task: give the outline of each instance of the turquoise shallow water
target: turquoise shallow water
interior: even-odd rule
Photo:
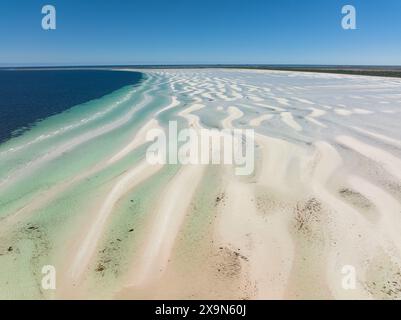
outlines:
[[[56,264],[64,259],[66,241],[72,238],[83,218],[107,193],[120,175],[143,159],[146,145],[114,164],[92,174],[91,170],[127,145],[138,130],[154,111],[165,105],[169,101],[164,91],[165,86],[158,78],[145,76],[141,86],[126,86],[103,97],[71,108],[61,113],[43,120],[21,135],[7,141],[0,145],[0,240],[0,285],[2,298],[20,297],[25,298],[50,298],[51,294],[40,289],[41,266],[48,264]],[[51,195],[47,200],[41,203],[41,197]],[[24,209],[31,205],[29,210]]]

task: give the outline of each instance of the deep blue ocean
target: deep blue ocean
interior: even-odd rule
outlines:
[[[30,127],[36,122],[66,110],[74,106],[103,96],[128,85],[137,85],[142,79],[142,74],[138,72],[129,72],[98,70],[0,70],[0,143],[12,137],[20,134]]]

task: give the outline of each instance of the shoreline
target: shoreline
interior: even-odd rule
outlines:
[[[280,71],[302,72],[330,74],[349,75],[378,77],[391,78],[401,78],[401,66],[379,66],[369,65],[363,66],[351,65],[347,66],[335,65],[271,65],[260,64],[256,65],[242,64],[226,65],[222,64],[206,65],[190,65],[115,65],[93,66],[49,66],[27,67],[0,67],[0,72],[4,70],[22,71],[55,70],[99,70],[126,71],[135,70],[139,72],[145,70],[159,70],[164,69],[168,70],[209,69],[222,69],[245,70],[257,70]]]

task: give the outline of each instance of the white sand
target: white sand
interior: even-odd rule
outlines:
[[[159,171],[162,167],[162,165],[150,165],[145,161],[144,161],[121,177],[109,193],[107,197],[100,207],[99,211],[94,220],[91,221],[91,225],[89,229],[85,231],[85,235],[84,239],[78,239],[79,246],[75,256],[71,262],[70,273],[69,275],[74,284],[86,270],[87,266],[93,255],[102,234],[104,228],[116,202],[129,190],[133,188]]]
[[[167,265],[177,236],[181,225],[189,208],[191,200],[202,177],[205,168],[203,166],[191,165],[184,168],[175,176],[164,192],[164,196],[159,200],[159,204],[152,222],[143,252],[141,257],[135,259],[134,264],[135,264],[134,271],[128,281],[128,286],[142,286],[149,282],[156,281],[163,273]]]
[[[249,123],[252,127],[256,127],[260,126],[263,122],[269,120],[273,118],[273,115],[267,114],[265,114],[251,120]]]
[[[79,217],[65,219],[79,222],[76,230],[64,230],[62,225],[53,227],[64,231],[62,236],[69,240],[61,244],[65,254],[56,253],[49,249],[48,255],[57,265],[60,282],[56,297],[112,298],[119,294],[125,298],[191,298],[280,299],[344,299],[401,298],[401,236],[399,231],[401,227],[401,144],[398,133],[401,81],[396,79],[255,70],[188,69],[184,70],[148,70],[148,85],[157,92],[163,83],[171,99],[168,105],[160,105],[149,120],[128,140],[86,172],[79,172],[69,179],[57,180],[50,186],[28,201],[23,194],[2,201],[20,201],[5,211],[0,226],[2,232],[27,222],[37,213],[47,209],[59,197],[79,211]],[[183,118],[189,127],[199,131],[204,128],[255,128],[256,153],[255,170],[251,176],[236,176],[233,165],[182,165],[176,174],[163,183],[153,204],[130,237],[120,239],[124,244],[125,265],[112,254],[102,270],[95,270],[114,214],[126,195],[160,172],[162,165],[149,165],[144,158],[139,163],[127,164],[123,160],[146,143],[148,130],[167,127],[162,117],[154,118],[162,112],[180,107],[176,115]],[[6,163],[12,170],[0,178],[1,191],[28,180],[31,173],[48,163],[62,160],[65,153],[92,140],[98,139],[127,124],[136,116],[136,111],[158,102],[148,93],[141,103],[125,114],[103,126],[65,140],[48,153],[39,154],[32,162],[13,165]],[[82,183],[95,197],[83,206],[74,199],[62,198],[63,193]],[[343,266],[355,267],[356,287],[351,291],[343,287]],[[108,170],[113,170],[113,175],[97,189],[85,181]],[[7,246],[13,237],[4,235]],[[9,155],[0,150],[6,161]],[[212,177],[206,175],[213,169]]]
[[[281,116],[282,121],[290,127],[297,131],[302,131],[302,127],[295,121],[291,113],[289,112],[283,112],[282,111]]]
[[[401,179],[401,160],[388,152],[385,151],[367,144],[360,141],[355,138],[348,136],[339,136],[336,140],[340,143],[358,152],[364,156],[373,160],[377,162],[383,166],[389,173],[393,175],[399,179]]]

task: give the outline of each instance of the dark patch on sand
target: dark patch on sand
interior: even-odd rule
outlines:
[[[38,224],[30,223],[25,223],[16,229],[5,239],[1,239],[0,252],[0,256],[10,255],[15,262],[24,257],[20,257],[21,251],[20,247],[24,242],[29,241],[32,245],[29,268],[35,280],[37,289],[42,296],[44,293],[41,286],[42,273],[41,272],[43,264],[43,258],[47,257],[52,247],[48,238],[46,230],[44,227]]]
[[[216,270],[218,274],[227,278],[234,278],[238,277],[241,273],[242,266],[241,265],[241,260],[247,260],[247,258],[242,255],[237,251],[232,250],[226,247],[220,247],[217,259]]]
[[[311,225],[315,222],[320,222],[320,213],[322,209],[322,205],[316,198],[312,198],[304,203],[297,203],[295,210],[295,226],[298,231],[306,233],[311,233]]]
[[[98,260],[95,270],[96,272],[101,274],[102,278],[105,274],[105,272],[111,272],[116,278],[119,274],[120,270],[119,266],[120,266],[118,255],[119,256],[118,252],[120,251],[120,241],[116,240],[109,241],[103,249],[99,251],[100,258]]]
[[[338,192],[341,197],[348,203],[355,208],[360,212],[363,213],[364,217],[373,222],[377,221],[379,217],[376,206],[366,197],[360,193],[354,190],[347,188],[341,188]]]
[[[273,192],[267,191],[261,191],[263,192],[258,192],[256,193],[255,204],[256,208],[259,213],[263,215],[267,215],[273,213],[273,211],[278,210],[284,211],[290,209],[291,205],[288,204],[288,202],[283,201],[281,197]]]
[[[374,206],[367,198],[360,193],[351,189],[347,188],[343,188],[339,190],[339,192],[340,196],[353,205],[360,208],[365,209],[372,209]]]
[[[384,253],[375,258],[370,264],[368,272],[368,279],[364,285],[369,293],[376,299],[401,299],[401,269],[400,265],[392,260],[390,256]]]
[[[108,242],[106,244],[103,249],[99,251],[99,258],[96,265],[94,270],[98,273],[104,278],[106,272],[109,272],[117,278],[121,271],[121,256],[120,252],[122,249],[122,247],[127,239],[135,234],[134,228],[127,227],[127,228],[124,234],[121,234]]]
[[[226,206],[225,205],[225,194],[224,192],[216,196],[215,203],[215,207],[219,206],[220,205]]]

